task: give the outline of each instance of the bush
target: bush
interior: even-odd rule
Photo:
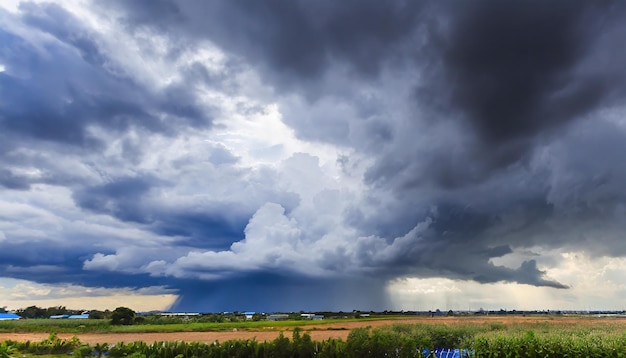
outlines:
[[[16,348],[10,343],[12,342],[2,342],[0,345],[0,358],[8,358],[12,357],[12,353],[16,352]]]
[[[112,312],[111,317],[111,324],[116,325],[130,325],[133,323],[135,316],[135,311],[129,308],[123,307],[118,307]]]

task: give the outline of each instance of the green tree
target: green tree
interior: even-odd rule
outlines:
[[[128,325],[132,324],[135,317],[135,311],[129,308],[125,307],[118,307],[112,312],[111,317],[111,324],[118,325]]]
[[[102,311],[97,310],[93,310],[89,312],[89,318],[92,319],[104,319],[105,317],[105,313]]]
[[[47,318],[46,313],[47,313],[46,309],[41,308],[36,306],[30,306],[24,309],[18,309],[17,314],[24,318]]]
[[[48,317],[55,315],[58,315],[69,314],[69,312],[65,306],[53,306],[55,307],[50,307],[46,309],[46,314],[44,314]]]

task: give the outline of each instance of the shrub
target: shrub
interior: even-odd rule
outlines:
[[[16,348],[10,343],[12,342],[4,342],[0,343],[0,358],[8,358],[12,357],[12,355],[16,350]]]
[[[111,317],[111,324],[118,325],[129,325],[133,323],[135,317],[135,313],[132,309],[125,307],[118,307],[112,312]]]

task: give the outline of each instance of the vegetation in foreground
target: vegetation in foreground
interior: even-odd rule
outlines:
[[[149,344],[143,342],[88,345],[81,343],[77,338],[61,339],[54,334],[42,342],[21,342],[8,341],[0,343],[0,358],[34,355],[71,355],[75,357],[170,357],[174,358],[191,357],[419,357],[434,356],[435,348],[457,348],[473,357],[626,357],[626,334],[612,321],[607,320],[591,325],[567,325],[558,327],[542,324],[505,325],[496,323],[477,325],[461,325],[398,324],[379,328],[361,328],[352,330],[346,341],[334,339],[318,342],[312,340],[308,333],[299,328],[294,330],[291,340],[281,335],[273,341],[261,342],[254,340],[235,340],[208,344],[196,342],[160,342]]]

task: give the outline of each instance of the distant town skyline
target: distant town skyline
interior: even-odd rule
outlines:
[[[136,310],[211,311],[253,310],[258,311],[487,309],[620,310],[626,298],[626,168],[623,157],[626,152],[625,4],[618,2],[554,1],[316,1],[213,1],[169,0],[139,1],[11,1],[0,3],[0,292],[0,305],[16,308],[30,305],[105,308],[128,306]]]

